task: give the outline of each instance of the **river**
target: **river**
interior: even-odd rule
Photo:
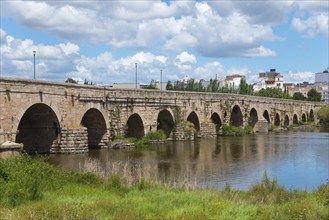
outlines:
[[[187,179],[202,187],[214,187],[222,190],[228,182],[233,189],[247,190],[253,183],[260,181],[265,171],[270,178],[277,178],[279,184],[284,186],[288,189],[312,190],[329,180],[329,132],[323,132],[285,131],[287,132],[272,132],[265,134],[259,134],[234,137],[219,137],[215,139],[200,139],[193,141],[170,142],[163,144],[151,145],[148,149],[134,150],[121,149],[117,150],[102,149],[98,150],[92,150],[87,154],[54,155],[50,155],[49,162],[59,169],[70,170],[81,170],[88,160],[95,160],[105,173],[113,170],[113,164],[126,164],[141,169],[144,176],[149,178],[172,179]]]

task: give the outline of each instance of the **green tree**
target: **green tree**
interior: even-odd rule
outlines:
[[[316,113],[317,117],[320,119],[320,123],[328,126],[329,128],[329,106],[327,105],[328,106],[324,106],[319,109]]]
[[[167,90],[173,90],[173,85],[170,80],[167,82],[166,89]]]
[[[314,89],[310,89],[312,90],[308,91],[307,96],[307,100],[310,101],[321,101],[321,93],[320,93]]]
[[[219,92],[220,90],[220,85],[218,80],[216,79],[212,80],[214,79],[210,79],[209,83],[206,89],[207,92]]]
[[[256,93],[254,94],[257,96],[269,97],[276,98],[284,98],[289,99],[290,97],[288,93],[283,91],[281,90],[283,89],[277,88],[268,88],[264,89],[264,88],[262,89]]]
[[[239,89],[239,94],[251,95],[253,93],[253,89],[252,85],[247,84],[246,80],[244,79],[246,78],[242,78],[240,82]]]
[[[65,82],[66,83],[70,83],[77,84],[77,81],[71,78],[67,78]]]
[[[305,100],[306,98],[301,92],[297,92],[293,94],[293,99],[296,100]]]

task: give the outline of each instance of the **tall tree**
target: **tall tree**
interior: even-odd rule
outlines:
[[[314,89],[310,89],[312,90],[308,91],[307,96],[307,100],[310,101],[321,101],[321,97],[322,97],[320,92],[319,92]]]
[[[296,100],[305,100],[306,98],[301,92],[297,92],[293,94],[293,99]]]

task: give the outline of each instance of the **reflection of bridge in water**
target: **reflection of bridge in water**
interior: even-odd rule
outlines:
[[[91,86],[20,79],[0,78],[1,113],[0,122],[0,143],[8,140],[23,143],[26,151],[31,153],[35,152],[42,153],[86,152],[90,148],[107,146],[108,139],[114,136],[143,137],[147,132],[162,129],[168,137],[174,128],[176,121],[186,120],[192,122],[198,133],[202,136],[207,129],[209,134],[209,123],[214,135],[222,124],[230,124],[236,126],[252,125],[255,130],[260,129],[261,122],[269,126],[287,126],[308,121],[314,121],[314,111],[324,104],[317,103],[230,94],[183,92],[148,90],[113,89],[102,86]]]

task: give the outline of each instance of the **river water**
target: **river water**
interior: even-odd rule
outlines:
[[[140,150],[129,150],[125,149],[115,150],[104,149],[100,150],[90,150],[89,154],[63,155],[50,155],[49,162],[59,169],[70,170],[81,170],[89,159],[97,162],[106,172],[112,172],[113,164],[129,164],[142,170],[143,174],[150,178],[171,179],[187,179],[202,187],[215,187],[222,190],[228,182],[232,188],[244,190],[249,188],[253,183],[260,181],[265,171],[269,177],[278,179],[278,183],[289,189],[298,189],[310,191],[329,180],[329,132],[323,132],[285,131],[287,132],[271,132],[267,134],[259,134],[234,137],[219,137],[215,139],[199,139],[195,141],[184,141],[153,145],[146,149]]]

